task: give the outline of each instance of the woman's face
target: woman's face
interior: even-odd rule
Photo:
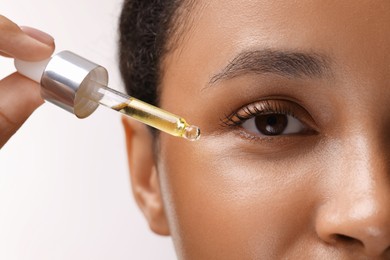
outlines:
[[[366,259],[390,257],[390,0],[301,1],[229,0],[197,1],[190,11],[174,50],[166,56],[161,89],[161,107],[182,116],[202,129],[202,138],[196,142],[190,142],[160,133],[157,152],[149,177],[151,182],[158,178],[159,187],[136,181],[134,185],[136,196],[152,228],[159,233],[172,235],[178,255],[182,259]],[[138,148],[131,145],[130,161],[144,162],[141,143]],[[137,166],[131,166],[132,175],[143,174]],[[128,134],[133,143],[137,143],[137,135]]]

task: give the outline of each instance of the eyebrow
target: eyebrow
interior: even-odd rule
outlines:
[[[214,75],[210,78],[209,85],[213,85],[219,81],[251,73],[260,74],[271,73],[286,77],[301,78],[321,78],[325,76],[329,76],[331,71],[329,58],[326,56],[318,53],[310,52],[298,52],[275,50],[267,49],[263,50],[245,51],[239,54],[220,72]]]

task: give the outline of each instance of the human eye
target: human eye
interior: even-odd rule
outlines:
[[[288,100],[273,99],[271,100],[261,100],[245,106],[234,112],[222,120],[223,125],[233,127],[239,130],[241,135],[249,139],[270,138],[275,137],[299,135],[310,135],[316,133],[314,121],[306,110],[296,103]]]

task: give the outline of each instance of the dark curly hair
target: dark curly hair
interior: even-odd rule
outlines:
[[[196,0],[125,0],[120,18],[119,31],[120,35],[119,42],[119,49],[120,71],[128,94],[134,97],[157,106],[159,100],[158,88],[162,75],[162,63],[164,56],[173,49],[186,23],[186,19],[184,13],[188,11]]]

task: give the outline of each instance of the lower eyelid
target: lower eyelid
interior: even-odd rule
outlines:
[[[237,129],[232,132],[237,138],[238,141],[235,145],[236,148],[248,154],[255,155],[257,159],[259,155],[263,159],[278,159],[285,157],[291,158],[294,156],[300,156],[304,153],[309,152],[319,143],[321,139],[316,134],[304,135],[286,135],[278,136],[278,138],[267,136],[257,136],[249,134],[242,129]]]

